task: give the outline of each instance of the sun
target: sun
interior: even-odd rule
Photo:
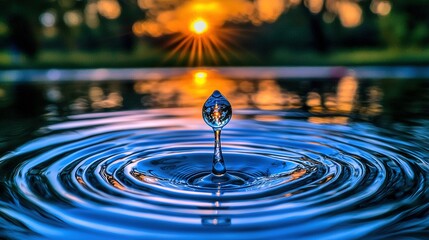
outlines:
[[[207,32],[208,28],[208,24],[204,19],[200,18],[198,19],[197,19],[191,23],[190,28],[191,31],[199,35],[204,33]]]

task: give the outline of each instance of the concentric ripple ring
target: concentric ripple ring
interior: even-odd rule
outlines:
[[[238,239],[284,238],[303,239],[358,239],[364,237],[397,239],[406,236],[422,237],[429,232],[428,147],[416,141],[394,137],[398,132],[377,127],[368,123],[356,122],[345,125],[309,123],[305,117],[286,113],[237,110],[235,120],[230,122],[223,136],[224,159],[228,170],[247,181],[241,186],[201,187],[193,184],[195,179],[210,172],[213,135],[192,110],[170,109],[167,116],[163,110],[148,110],[78,115],[72,116],[66,121],[49,125],[40,130],[43,135],[0,157],[0,170],[6,173],[0,180],[0,229],[14,237],[30,239],[72,239],[76,236],[95,239],[131,238],[218,239],[223,236]],[[262,121],[254,116],[275,114],[279,119],[275,121]]]

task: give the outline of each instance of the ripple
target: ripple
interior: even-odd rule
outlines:
[[[68,120],[41,129],[44,135],[3,156],[0,160],[1,183],[0,218],[6,237],[38,239],[51,238],[74,239],[78,237],[85,239],[140,238],[180,238],[217,239],[223,236],[240,239],[282,238],[289,237],[296,239],[338,239],[422,237],[429,231],[428,178],[428,147],[405,134],[376,127],[368,123],[353,123],[348,125],[318,124],[309,123],[303,114],[239,110],[223,132],[223,147],[225,162],[235,184],[205,185],[199,184],[211,169],[213,146],[212,132],[192,109],[169,109],[167,116],[164,110],[152,110],[105,113],[70,116]],[[261,121],[260,115],[277,116],[277,121]]]

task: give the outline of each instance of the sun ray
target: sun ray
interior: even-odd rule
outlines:
[[[229,50],[230,50],[229,47],[220,40],[215,36],[212,36],[207,39],[212,43],[210,44],[212,44],[217,47],[219,55],[223,58],[224,61],[229,62],[227,55],[224,53]],[[227,51],[222,51],[222,50],[226,50]]]
[[[203,47],[202,43],[201,38],[198,38],[198,54],[197,58],[198,58],[199,65],[202,65],[203,63]]]
[[[193,42],[190,54],[188,61],[189,65],[193,65],[193,62],[195,57],[195,53],[197,50],[196,51],[197,47],[195,42],[196,40],[194,37]]]
[[[213,46],[208,39],[204,39],[205,45],[208,50],[209,56],[210,54],[210,58],[217,66],[218,62],[217,58],[214,47]]]
[[[177,41],[173,41],[179,44],[167,55],[166,60],[168,60],[170,59],[179,52],[183,53],[184,52],[183,49],[187,49],[187,47],[186,46],[190,44],[193,40],[192,36],[180,36]],[[172,45],[174,45],[173,43]]]

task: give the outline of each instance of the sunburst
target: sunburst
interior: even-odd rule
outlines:
[[[181,61],[188,59],[188,64],[191,66],[201,66],[210,61],[217,65],[222,61],[229,62],[228,57],[232,51],[229,46],[233,43],[234,33],[232,30],[217,26],[211,26],[209,21],[208,21],[203,18],[199,17],[190,22],[189,25],[188,31],[180,33],[169,42],[167,47],[173,47],[173,48],[167,57],[168,60],[178,55],[178,60]]]

